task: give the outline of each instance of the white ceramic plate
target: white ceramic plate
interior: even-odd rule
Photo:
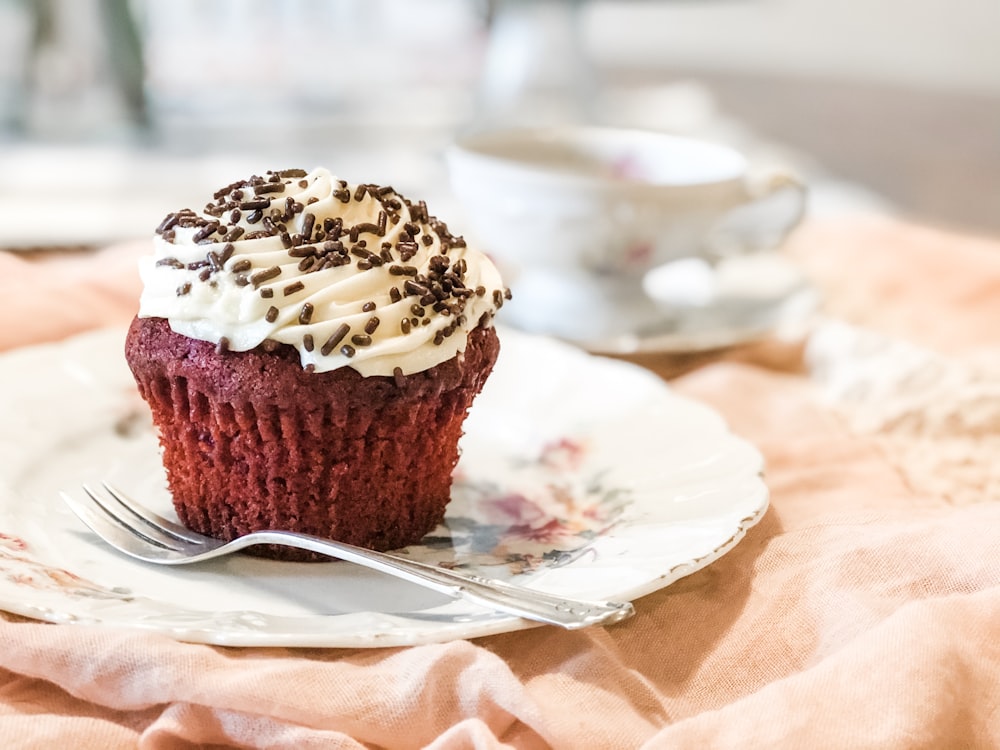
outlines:
[[[764,513],[768,500],[759,451],[730,433],[721,418],[707,407],[677,396],[655,376],[634,366],[596,357],[550,340],[503,330],[501,359],[470,415],[446,523],[406,555],[476,571],[565,596],[631,601],[702,568],[729,550]],[[103,477],[172,516],[155,437],[122,357],[123,330],[90,333],[62,343],[20,350],[0,357],[0,608],[41,620],[147,629],[187,641],[232,645],[370,647],[437,642],[533,627],[533,623],[458,601],[343,563],[288,563],[238,556],[190,567],[164,568],[140,563],[116,553],[94,537],[59,500],[58,489],[77,490],[81,481]]]

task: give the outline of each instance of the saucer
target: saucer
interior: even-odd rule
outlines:
[[[600,291],[579,280],[531,282],[523,287],[513,284],[514,299],[504,311],[506,322],[533,333],[548,334],[577,345],[591,353],[614,355],[645,354],[688,354],[730,348],[777,335],[791,335],[805,326],[818,306],[819,294],[792,263],[775,251],[730,257],[713,264],[699,258],[686,258],[659,266],[646,274],[643,280],[615,288],[604,283]],[[545,285],[545,297],[537,289]]]

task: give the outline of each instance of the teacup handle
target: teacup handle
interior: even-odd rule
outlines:
[[[745,179],[744,186],[746,194],[745,200],[728,210],[713,226],[705,236],[703,251],[706,257],[714,259],[772,248],[781,244],[804,217],[807,205],[808,188],[797,176],[782,170],[772,170],[764,176]],[[782,200],[788,205],[778,206],[778,219],[762,220],[761,212],[766,208],[768,203]]]

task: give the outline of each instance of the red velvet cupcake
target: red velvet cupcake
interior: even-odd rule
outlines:
[[[139,313],[128,333],[125,355],[158,429],[170,491],[180,520],[194,530],[224,540],[262,529],[293,530],[385,551],[417,542],[443,520],[466,413],[490,373],[500,348],[491,320],[507,295],[494,266],[427,212],[390,189],[371,185],[351,186],[323,171],[287,170],[235,183],[219,190],[201,213],[185,210],[168,215],[157,231],[154,256],[141,264],[144,287]],[[269,549],[268,553],[297,560],[309,556],[298,551]]]

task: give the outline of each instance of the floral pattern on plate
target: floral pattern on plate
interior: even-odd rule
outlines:
[[[443,526],[423,540],[420,546],[409,550],[410,554],[427,558],[429,551],[437,563],[448,567],[480,569],[507,566],[507,575],[522,575],[541,568],[568,564],[590,548],[590,542],[610,529],[621,517],[629,502],[630,492],[628,488],[606,483],[605,471],[586,471],[588,442],[570,437],[562,437],[544,444],[538,454],[531,459],[511,458],[510,484],[478,480],[461,472],[456,476],[453,499]],[[441,560],[441,552],[455,551],[456,562]],[[501,574],[491,569],[494,577]]]
[[[72,597],[80,597],[128,601],[131,597],[130,592],[122,588],[109,588],[97,585],[69,571],[40,563],[30,555],[29,545],[23,540],[16,537],[0,533],[0,573],[6,582],[15,586],[42,592],[56,592]]]

